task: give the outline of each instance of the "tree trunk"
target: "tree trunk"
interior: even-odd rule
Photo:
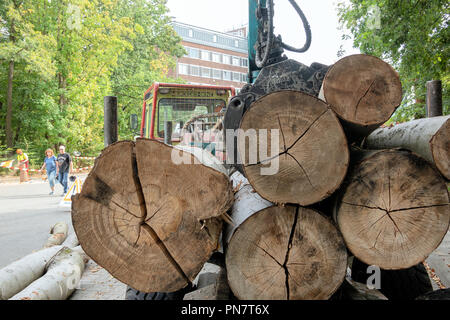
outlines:
[[[332,194],[340,185],[346,173],[349,160],[348,145],[342,127],[333,111],[322,101],[305,93],[293,91],[278,91],[263,97],[252,104],[251,108],[244,114],[238,136],[238,152],[243,163],[243,169],[246,177],[257,192],[264,198],[276,204],[292,203],[306,206],[320,201]]]
[[[340,60],[331,67],[325,76],[319,97],[328,103],[341,119],[349,141],[354,141],[367,135],[389,119],[393,113],[400,104],[402,100],[402,86],[397,72],[388,64],[376,57],[360,54],[346,57]]]
[[[416,120],[396,125],[392,127],[382,128],[377,129],[365,139],[365,147],[369,149],[385,149],[399,147],[413,151],[436,165],[437,168],[446,179],[450,181],[450,116],[444,116],[440,117],[436,117]]]
[[[77,238],[75,233],[71,233],[65,240],[62,244],[62,246],[66,247],[71,248],[77,247],[79,244],[79,242]]]
[[[34,281],[43,275],[45,271],[45,267],[48,262],[62,247],[60,246],[56,246],[41,250],[26,256],[0,270],[0,300],[7,300],[22,290]]]
[[[222,223],[221,217],[233,203],[233,195],[231,185],[227,176],[223,173],[201,164],[200,160],[188,152],[179,150],[153,140],[140,139],[136,142],[122,141],[107,147],[97,159],[93,169],[84,183],[82,192],[74,197],[72,205],[72,221],[78,238],[87,255],[121,281],[140,291],[147,292],[173,292],[187,286],[196,276],[213,251],[217,249]]]
[[[8,148],[12,148],[14,145],[13,137],[12,132],[12,122],[13,104],[12,100],[13,90],[14,67],[14,60],[10,60],[9,65],[8,78],[7,99],[6,122],[6,143]]]
[[[328,299],[341,285],[345,277],[347,262],[347,254],[344,242],[338,230],[330,221],[314,210],[302,207],[287,206],[283,207],[272,206],[255,213],[245,220],[236,230],[231,238],[227,248],[226,257],[226,264],[229,284],[235,296],[240,299],[249,300],[269,300]]]
[[[26,288],[11,298],[10,300],[64,300],[68,298],[76,288],[81,278],[85,265],[85,261],[82,254],[75,250],[67,248],[63,248],[48,264],[46,273],[42,277],[35,281]]]
[[[348,248],[358,259],[369,265],[376,265],[383,269],[402,269],[411,267],[424,260],[432,251],[436,249],[444,237],[448,229],[450,220],[449,199],[446,183],[439,173],[424,159],[406,150],[385,150],[379,151],[362,153],[361,161],[352,168],[346,180],[346,185],[341,189],[342,193],[338,198],[334,214]]]
[[[64,222],[59,222],[54,225],[50,231],[50,235],[45,244],[44,247],[45,248],[51,247],[56,245],[60,245],[66,240],[68,232],[68,225]]]

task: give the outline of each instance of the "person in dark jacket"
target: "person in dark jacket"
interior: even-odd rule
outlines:
[[[59,153],[57,159],[58,166],[57,167],[57,171],[58,181],[60,182],[64,189],[64,191],[63,195],[67,194],[68,188],[68,178],[69,174],[72,174],[73,170],[73,165],[72,160],[69,154],[65,152],[65,146],[61,145],[59,149]]]

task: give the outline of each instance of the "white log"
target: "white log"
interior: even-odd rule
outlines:
[[[196,147],[180,145],[176,145],[178,146],[174,146],[174,149],[180,150],[188,152],[196,157],[200,161],[196,164],[202,164],[218,171],[228,176],[230,171],[224,167],[223,163],[219,159],[214,156],[208,151],[204,149]],[[180,156],[186,161],[190,161],[190,157]]]
[[[11,298],[10,300],[64,300],[68,298],[76,288],[78,285],[85,266],[85,262],[82,255],[79,251],[73,250],[69,248],[64,248],[49,262],[45,275],[35,281],[26,288]]]
[[[58,251],[62,249],[62,246],[53,246],[53,247],[41,250],[26,256],[2,269],[0,269],[0,300],[5,300],[10,298],[25,288],[31,283],[43,275],[45,271],[45,266]]]
[[[232,212],[231,217],[234,224],[227,224],[224,233],[224,244],[228,243],[236,229],[248,218],[259,211],[273,205],[274,204],[264,199],[256,193],[248,180],[239,172],[237,171],[232,174],[230,178],[235,192],[235,200],[231,212]]]
[[[48,248],[57,245],[61,245],[67,237],[68,231],[68,227],[67,223],[63,222],[58,222],[52,227],[50,231],[50,235],[46,242],[44,246],[44,248]]]
[[[370,149],[387,149],[399,147],[407,149],[416,153],[432,163],[434,163],[443,176],[450,181],[450,149],[449,145],[450,133],[450,116],[440,116],[442,117],[425,118],[399,124],[392,127],[380,128],[371,133],[365,140],[365,148]]]
[[[72,248],[77,247],[79,244],[79,242],[75,233],[74,232],[70,234],[62,244],[62,246]]]

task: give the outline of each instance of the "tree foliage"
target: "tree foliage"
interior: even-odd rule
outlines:
[[[128,114],[139,113],[143,94],[153,81],[171,81],[166,78],[167,71],[184,52],[180,39],[171,27],[165,0],[14,0],[2,0],[0,6],[0,145],[6,145],[6,127],[8,73],[10,61],[14,61],[14,77],[12,83],[12,137],[15,147],[20,147],[32,154],[37,154],[40,162],[46,148],[65,144],[70,151],[78,150],[85,155],[96,155],[103,148],[103,96],[118,95],[120,110],[119,138],[133,137],[128,124]]]
[[[443,80],[443,96],[444,112],[448,114],[448,106],[450,99],[449,89],[450,81],[449,77],[450,35],[449,23],[450,11],[450,3],[445,0],[351,0],[338,3],[338,13],[341,25],[350,32],[354,40],[354,46],[358,48],[364,53],[377,56],[392,64],[399,73],[402,81],[404,96],[404,101],[393,117],[393,121],[402,121],[424,117],[425,113],[426,82],[430,80]]]

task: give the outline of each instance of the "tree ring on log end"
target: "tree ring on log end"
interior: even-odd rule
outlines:
[[[450,180],[450,118],[445,123],[436,133],[432,138],[430,142],[432,155],[435,163],[440,172],[445,176],[447,180]]]
[[[335,113],[330,109],[326,103],[317,98],[302,92],[285,90],[272,93],[265,96],[256,101],[244,115],[240,125],[238,136],[238,150],[243,166],[245,175],[255,190],[264,198],[274,203],[292,203],[306,206],[320,201],[332,194],[341,184],[347,171],[349,159],[349,154],[347,142],[343,129]]]
[[[226,263],[229,284],[235,296],[244,300],[293,300],[328,299],[339,287],[342,283],[346,272],[347,260],[347,251],[341,235],[335,226],[326,218],[312,209],[294,206],[277,207],[273,206],[257,212],[242,223],[232,236],[227,250]]]
[[[373,56],[360,54],[345,57],[334,64],[328,71],[323,82],[323,93],[325,100],[337,114],[342,119],[351,123],[363,126],[380,125],[387,121],[402,101],[402,86],[398,73],[388,64],[382,60]]]
[[[402,269],[411,267],[424,260],[431,252],[437,248],[447,232],[450,220],[449,196],[445,182],[441,175],[425,160],[415,154],[405,150],[385,150],[370,154],[349,173],[346,186],[336,208],[338,225],[349,249],[358,259],[369,265],[376,265],[383,269]]]

